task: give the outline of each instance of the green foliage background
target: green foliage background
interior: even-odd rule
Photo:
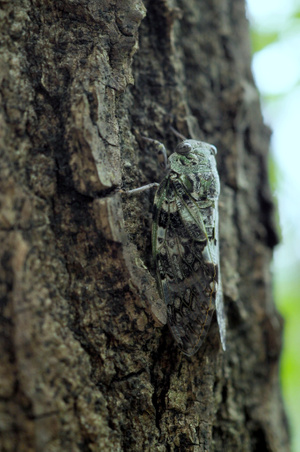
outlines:
[[[282,389],[291,432],[292,446],[292,452],[300,452],[300,261],[295,258],[295,254],[289,261],[288,250],[284,253],[275,253],[274,262],[274,296],[278,308],[285,320],[284,335],[284,346],[281,361],[281,371]],[[250,17],[251,37],[253,54],[262,50],[275,43],[282,43],[288,35],[300,33],[300,5],[298,0],[298,6],[294,2],[294,10],[277,29],[269,23],[264,26],[256,24],[254,19]],[[271,149],[269,165],[270,182],[274,193],[279,195],[284,186],[289,183],[272,153]],[[294,89],[300,87],[300,78],[297,83],[286,92],[270,94],[261,98],[263,111],[279,101],[285,100],[284,97],[290,96]],[[280,247],[286,247],[286,250],[295,248],[299,250],[300,246],[297,242],[299,235],[295,230],[299,225],[289,224],[289,234],[283,235]],[[285,219],[278,216],[278,229],[280,229],[279,224],[284,224]],[[279,257],[286,256],[286,262],[278,262]],[[295,142],[295,152],[300,152],[299,145]],[[300,210],[300,195],[298,205],[294,208]],[[299,123],[300,121],[300,104],[299,106]]]

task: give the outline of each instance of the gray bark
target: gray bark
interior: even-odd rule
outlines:
[[[282,321],[273,304],[269,265],[277,238],[273,222],[273,208],[267,177],[269,132],[262,122],[258,95],[250,70],[249,32],[242,0],[209,1],[183,0],[132,1],[89,0],[22,0],[1,2],[1,39],[0,92],[1,96],[0,153],[0,256],[1,356],[0,379],[0,449],[6,451],[264,451],[281,452],[290,450],[278,376],[278,363],[281,347]],[[222,353],[215,318],[204,345],[193,358],[184,357],[178,349],[165,325],[165,312],[156,290],[151,259],[151,209],[153,191],[129,197],[117,191],[160,180],[163,174],[143,135],[162,141],[171,153],[178,141],[169,126],[188,136],[216,144],[222,189],[220,211],[221,264],[227,323],[227,351]]]

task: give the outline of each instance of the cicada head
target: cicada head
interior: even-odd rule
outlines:
[[[203,171],[204,169],[214,171],[216,167],[215,154],[216,156],[217,151],[216,147],[210,144],[200,141],[188,139],[183,141],[177,145],[173,154],[169,157],[169,161],[170,169],[180,174],[197,173]]]

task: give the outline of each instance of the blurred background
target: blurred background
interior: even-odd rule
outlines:
[[[292,452],[300,452],[300,147],[299,143],[300,127],[300,0],[247,0],[247,13],[251,28],[251,36],[253,55],[252,69],[256,83],[261,95],[262,109],[265,123],[273,129],[269,162],[270,181],[278,208],[278,223],[281,235],[281,243],[275,249],[273,267],[275,300],[278,308],[285,320],[284,341],[284,348],[281,360],[281,370],[282,388],[292,436]]]

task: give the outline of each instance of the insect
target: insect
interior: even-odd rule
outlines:
[[[186,139],[177,145],[175,152],[168,158],[168,172],[159,185],[154,199],[152,233],[152,250],[156,269],[159,292],[167,307],[168,325],[181,351],[188,356],[194,355],[200,347],[208,331],[215,310],[216,310],[222,347],[225,351],[225,321],[219,260],[218,205],[220,185],[215,156],[217,152],[215,146],[199,141]],[[140,191],[142,188],[131,191]]]

